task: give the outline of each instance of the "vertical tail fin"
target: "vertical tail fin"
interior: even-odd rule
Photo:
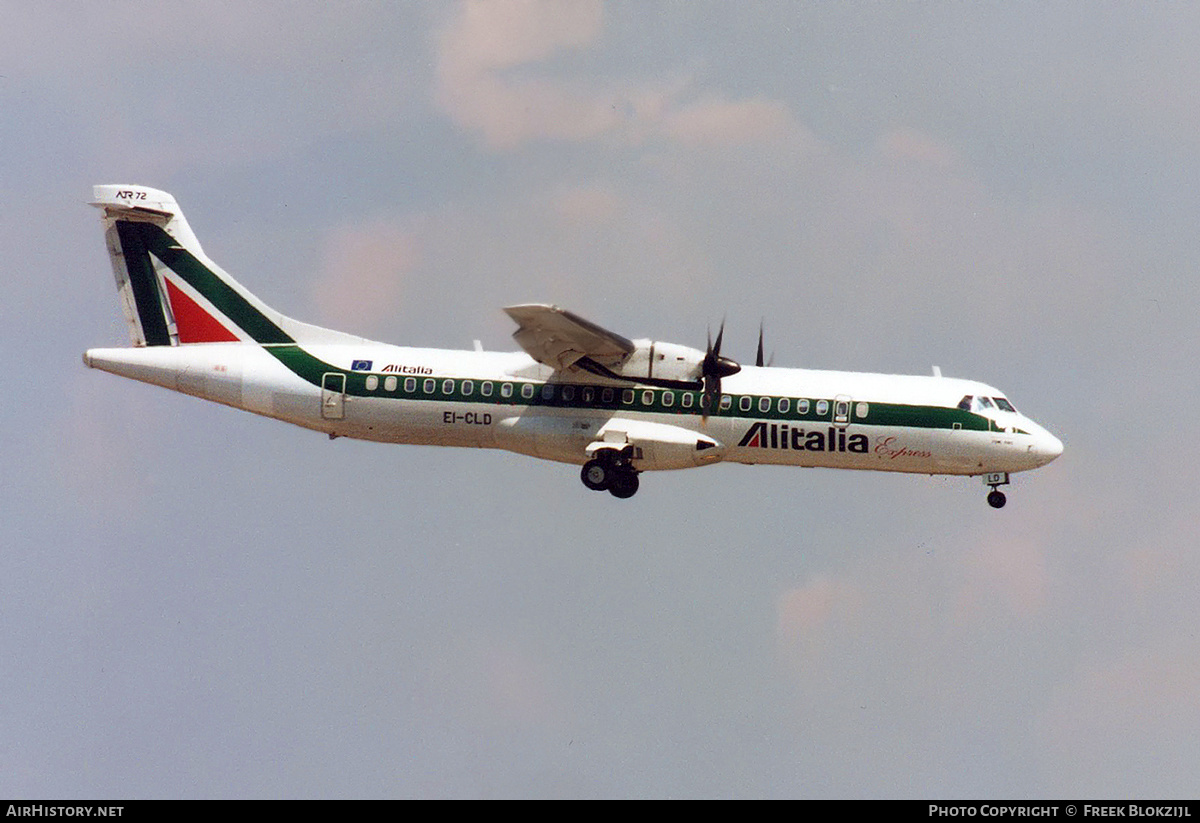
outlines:
[[[271,309],[206,256],[173,196],[163,191],[136,185],[99,185],[94,188],[94,205],[102,210],[106,240],[122,306],[134,346],[170,346],[193,343],[236,341],[273,344],[361,341],[357,337],[295,321]]]

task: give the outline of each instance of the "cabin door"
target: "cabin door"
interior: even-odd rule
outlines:
[[[847,426],[850,422],[852,401],[850,397],[846,395],[839,395],[834,399],[833,410],[833,422],[835,426],[842,427]]]
[[[321,405],[321,418],[329,420],[342,420],[345,415],[345,391],[346,375],[342,373],[325,373],[322,378]]]

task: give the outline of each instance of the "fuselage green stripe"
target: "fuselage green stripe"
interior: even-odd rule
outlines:
[[[356,397],[479,404],[495,406],[554,408],[608,412],[620,411],[697,417],[703,413],[699,406],[700,393],[568,383],[551,383],[523,380],[485,380],[437,375],[409,377],[340,369],[314,356],[296,344],[263,347],[298,377],[315,386],[322,386],[324,374],[342,374],[345,378],[345,394]],[[834,424],[834,400],[824,399],[824,413],[817,413],[821,398],[789,398],[789,412],[779,412],[779,396],[768,396],[772,403],[768,412],[759,410],[760,395],[732,395],[729,408],[718,408],[707,416],[718,418],[829,423],[833,425],[864,425],[935,429],[958,429],[978,431],[998,431],[996,424],[988,418],[962,409],[935,406],[868,402],[865,416],[857,416],[857,409],[852,409],[849,421]],[[752,403],[750,410],[740,410],[741,397],[750,396]],[[806,412],[796,412],[800,399],[809,401]],[[685,394],[692,395],[692,406],[683,406]],[[502,394],[504,384],[513,387],[509,397]],[[604,389],[611,389],[611,400],[604,400]],[[463,391],[464,383],[472,384],[470,395]],[[663,402],[667,393],[674,398],[669,405]],[[389,389],[388,378],[395,377],[394,387]],[[490,385],[490,395],[483,394],[485,384]],[[372,377],[375,389],[366,387]],[[546,397],[546,387],[552,387],[550,396]],[[644,403],[647,392],[652,402]]]

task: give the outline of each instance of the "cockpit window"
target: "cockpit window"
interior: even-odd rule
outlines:
[[[1012,405],[1006,398],[1000,397],[995,397],[994,400],[997,406],[1002,410],[1015,413],[1016,409]]]
[[[994,406],[991,400],[986,397],[981,396],[978,398],[979,404],[982,408],[993,408]]]
[[[958,404],[957,409],[963,410],[970,411],[972,405],[973,397],[974,396],[968,395],[963,397]]]

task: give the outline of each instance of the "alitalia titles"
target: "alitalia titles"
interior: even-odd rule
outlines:
[[[868,453],[868,437],[863,434],[849,434],[845,428],[830,427],[825,430],[808,430],[783,424],[771,423],[760,421],[753,424],[738,444],[739,447],[762,448],[802,451]]]
[[[396,373],[414,375],[433,375],[433,369],[425,366],[413,366],[401,364],[388,364],[380,370],[383,373]]]

